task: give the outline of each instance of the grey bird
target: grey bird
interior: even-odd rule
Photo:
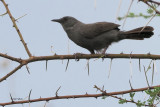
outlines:
[[[120,25],[108,22],[99,22],[88,24],[86,24],[80,21],[73,17],[69,16],[65,16],[65,17],[58,19],[54,19],[50,21],[52,21],[60,23],[70,39],[75,43],[80,46],[90,51],[91,54],[95,54],[95,51],[100,52],[102,52],[104,55],[106,50],[112,43],[117,42],[121,41],[119,40],[129,39],[138,40],[142,40],[145,38],[149,38],[154,34],[153,31],[154,30],[153,27],[149,26],[137,28],[129,31],[120,31],[120,29],[118,28]]]

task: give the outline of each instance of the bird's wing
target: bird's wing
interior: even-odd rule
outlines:
[[[87,24],[82,28],[84,29],[82,33],[81,31],[81,35],[85,37],[85,38],[92,39],[95,37],[96,37],[103,33],[114,29],[118,29],[118,28],[120,25],[112,23],[106,22],[99,22],[91,24]]]

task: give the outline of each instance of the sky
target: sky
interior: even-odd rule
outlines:
[[[24,99],[28,96],[31,89],[32,89],[31,99],[35,99],[40,97],[50,97],[54,96],[57,89],[61,86],[58,95],[75,95],[88,93],[89,94],[98,94],[97,90],[93,88],[96,85],[103,88],[109,92],[128,90],[130,89],[129,80],[131,81],[133,88],[137,88],[148,87],[145,79],[145,75],[143,71],[143,65],[147,67],[151,60],[147,59],[141,60],[141,64],[142,72],[139,71],[138,63],[138,59],[113,59],[110,76],[108,79],[110,63],[110,59],[98,60],[93,59],[89,60],[90,70],[90,74],[88,77],[88,72],[86,66],[88,60],[82,59],[79,61],[72,60],[71,59],[66,73],[65,70],[67,60],[54,60],[48,61],[48,68],[46,72],[45,61],[37,62],[28,64],[30,72],[29,75],[25,67],[23,67],[5,81],[0,83],[0,103],[10,101],[9,93],[11,93],[13,98],[20,98]],[[57,23],[51,22],[52,19],[56,19],[65,16],[72,16],[85,23],[91,23],[103,21],[116,23],[122,25],[123,21],[116,20],[117,11],[120,0],[100,0],[95,2],[95,0],[24,0],[5,0],[12,14],[16,19],[24,15],[26,15],[18,20],[17,24],[26,42],[31,53],[35,56],[44,56],[57,54],[60,55],[79,53],[84,53],[89,54],[89,51],[78,46],[69,40],[61,25]],[[160,44],[159,30],[160,24],[156,24],[159,20],[156,16],[148,25],[154,27],[154,36],[148,39],[142,41],[138,40],[125,40],[112,44],[107,51],[107,53],[112,53],[117,54],[121,53],[146,54],[150,52],[152,54],[160,54],[159,46]],[[28,58],[28,56],[12,23],[8,15],[0,16],[0,39],[0,52],[16,57]],[[91,98],[70,99],[64,100],[57,100],[49,101],[46,107],[64,107],[68,106],[73,107],[90,107],[88,106],[97,107],[97,106],[104,107],[108,106],[119,107],[135,107],[135,104],[126,103],[122,105],[118,104],[118,100],[110,97],[105,98],[107,99],[97,98],[99,99]],[[138,27],[145,26],[149,19],[139,18],[127,18],[124,28],[120,27],[120,29],[127,31]],[[0,58],[0,77],[2,77],[15,68],[18,64],[12,61],[9,61],[3,58]],[[130,11],[136,14],[142,13],[146,13],[147,6],[140,2],[134,1]],[[119,16],[124,16],[127,12],[131,0],[123,0],[120,10]],[[158,80],[160,75],[159,66],[159,60],[155,61],[157,71],[154,80],[154,85],[159,85],[160,80]],[[30,107],[44,107],[45,102],[30,103]],[[145,100],[145,94],[139,93],[141,94],[136,94],[136,99]],[[0,14],[6,13],[4,6],[0,2]],[[29,107],[29,104],[24,104],[23,106],[21,105],[12,105],[7,107]],[[151,83],[151,69],[148,73],[149,82]],[[119,97],[125,98],[129,98],[127,94]],[[132,62],[130,66],[130,61]]]

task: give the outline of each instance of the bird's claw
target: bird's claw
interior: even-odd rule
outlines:
[[[79,53],[74,53],[75,57],[75,60],[78,61],[79,61],[79,57],[85,54]]]

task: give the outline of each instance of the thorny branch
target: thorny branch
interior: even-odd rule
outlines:
[[[137,0],[143,2],[153,9],[157,14],[160,14],[160,11],[159,11],[149,3],[153,3],[159,5],[160,5],[160,2],[155,1],[151,0]]]
[[[8,105],[19,104],[29,103],[43,101],[57,100],[60,99],[68,99],[75,98],[73,99],[78,98],[88,98],[90,97],[95,98],[105,96],[107,96],[120,95],[127,94],[133,92],[137,92],[144,91],[148,89],[154,89],[156,87],[160,87],[160,85],[155,86],[149,87],[134,89],[128,90],[116,92],[112,92],[106,93],[108,92],[103,92],[100,94],[86,94],[88,93],[81,95],[73,95],[59,96],[50,97],[44,98],[32,99],[28,100],[16,101],[12,102],[12,101],[10,102],[0,103],[0,106],[4,106]],[[119,98],[118,96],[117,98]]]
[[[24,65],[22,64],[20,64],[20,65],[10,72],[5,76],[1,78],[0,77],[0,82],[4,81],[5,80],[14,73],[18,70]]]
[[[141,59],[151,59],[158,60],[160,59],[160,55],[146,54],[121,54],[123,53],[119,54],[108,54],[104,55],[100,54],[82,54],[77,56],[75,55],[58,55],[54,54],[56,55],[46,56],[33,56],[27,59],[22,59],[9,56],[5,54],[1,54],[0,52],[0,56],[14,61],[19,62],[21,67],[18,67],[18,69],[16,69],[10,72],[8,76],[8,74],[5,76],[1,78],[0,77],[0,82],[1,82],[10,76],[14,73],[24,65],[25,65],[32,62],[53,60],[59,60],[68,59],[66,60],[71,59],[75,59],[75,58],[79,60],[80,59],[85,59],[100,58],[110,58],[112,59],[121,58],[125,59],[124,58]]]
[[[6,54],[0,53],[0,57],[2,57],[13,61],[21,63],[21,59],[19,58],[17,58],[10,56]]]
[[[1,0],[6,9],[7,12],[9,16],[12,21],[13,25],[15,28],[17,32],[24,47],[29,57],[31,57],[32,56],[28,48],[26,43],[25,42],[21,33],[16,23],[16,21],[12,15],[8,7],[8,3],[7,5],[4,0]]]
[[[121,100],[125,100],[126,102],[135,103],[133,104],[138,104],[138,103],[132,100],[127,100],[120,97],[118,97],[114,95],[108,95],[108,96]],[[101,92],[103,92],[101,93],[105,96],[106,93],[107,95],[106,91],[105,91],[101,89],[95,85],[94,88],[95,88]],[[149,105],[144,105],[147,106],[151,106]]]

